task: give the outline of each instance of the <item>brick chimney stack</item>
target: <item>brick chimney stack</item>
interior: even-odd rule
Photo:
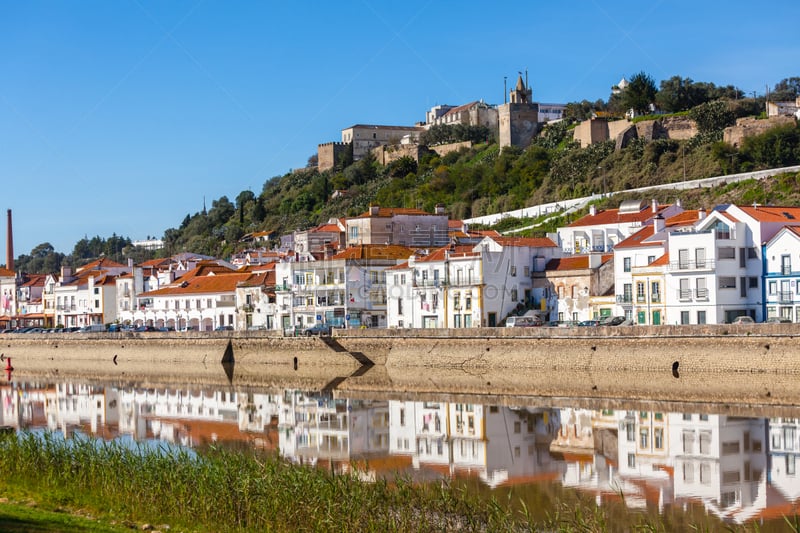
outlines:
[[[13,242],[12,219],[12,213],[11,209],[7,209],[7,247],[6,268],[9,270],[14,271],[14,259]]]

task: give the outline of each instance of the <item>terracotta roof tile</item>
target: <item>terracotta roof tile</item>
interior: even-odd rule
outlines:
[[[457,245],[455,246],[446,246],[438,249],[427,255],[416,258],[416,261],[421,263],[428,262],[437,262],[444,261],[446,257],[453,259],[467,257],[476,257],[480,256],[480,252],[473,252],[474,245]]]
[[[773,222],[800,223],[800,207],[763,206],[736,206],[744,212],[759,222]]]
[[[574,227],[597,226],[622,223],[643,222],[651,218],[657,214],[652,212],[652,208],[648,205],[635,213],[619,213],[619,209],[614,209],[600,210],[594,215],[588,214],[567,226]],[[656,212],[660,213],[670,205],[659,205]]]
[[[334,232],[338,233],[343,231],[335,224],[324,224],[309,231],[313,232]]]
[[[651,262],[649,266],[661,266],[668,265],[669,263],[669,253],[668,253],[663,254],[663,255]]]
[[[552,259],[546,264],[546,271],[563,271],[585,269],[589,268],[589,255],[578,255],[576,256],[572,256],[560,258]],[[613,254],[602,254],[601,259],[601,264],[604,264],[613,259]]]
[[[4,267],[0,267],[0,277],[15,277],[16,273]]]
[[[76,272],[80,272],[88,270],[99,270],[105,268],[118,268],[127,266],[113,261],[105,257],[99,259],[82,266],[77,269],[76,268]]]
[[[537,247],[539,248],[554,247],[558,247],[551,239],[547,238],[516,237],[492,237],[492,240],[503,246]]]
[[[395,245],[359,245],[349,247],[331,257],[332,260],[339,259],[354,259],[358,260],[371,259],[406,259],[414,254],[414,250],[405,246]]]
[[[248,273],[227,273],[229,274],[212,275],[192,278],[179,283],[174,283],[170,285],[141,295],[149,297],[156,296],[165,296],[185,294],[215,294],[227,292],[234,292],[238,283],[245,281],[252,275]]]
[[[616,244],[613,248],[619,249],[649,246],[654,246],[659,244],[663,244],[664,240],[663,236],[658,236],[654,235],[654,229],[652,225],[649,225],[644,227],[632,235]]]

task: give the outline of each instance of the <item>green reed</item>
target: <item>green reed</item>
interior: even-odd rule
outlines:
[[[419,485],[406,478],[365,483],[355,475],[336,474],[323,469],[293,465],[276,456],[252,451],[232,451],[214,447],[198,452],[172,446],[151,446],[81,437],[66,439],[55,433],[10,433],[0,436],[0,486],[22,489],[61,508],[84,508],[113,519],[172,524],[173,530],[210,531],[316,531],[372,531],[376,532],[409,531],[678,531],[687,529],[686,517],[673,518],[627,513],[623,506],[598,508],[591,502],[559,501],[552,512],[542,513],[534,498],[520,492],[494,493],[472,490],[462,483],[438,482]],[[708,531],[731,530],[706,518],[691,521]]]

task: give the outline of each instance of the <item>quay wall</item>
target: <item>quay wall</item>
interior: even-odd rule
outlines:
[[[513,397],[578,397],[600,401],[639,400],[731,403],[757,405],[800,406],[800,324],[578,328],[484,328],[449,330],[337,330],[331,338],[288,338],[262,332],[78,334],[57,335],[0,334],[0,355],[13,360],[14,376],[72,377],[109,381],[225,383],[238,386],[287,387],[334,391],[345,396],[371,393],[376,391],[418,395],[469,394]]]

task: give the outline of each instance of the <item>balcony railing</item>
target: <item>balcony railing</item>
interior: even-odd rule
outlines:
[[[447,281],[438,279],[422,279],[416,280],[416,279],[412,281],[414,287],[443,287],[448,285]]]
[[[631,294],[624,294],[622,295],[617,295],[616,298],[617,303],[624,304],[631,304],[633,300],[633,299]]]
[[[793,293],[790,291],[779,291],[777,295],[778,295],[778,302],[782,304],[789,304],[793,303]]]
[[[688,271],[692,270],[709,271],[714,270],[715,266],[715,261],[711,259],[706,259],[704,260],[696,260],[674,261],[669,263],[668,269],[671,271]]]
[[[781,274],[784,275],[790,275],[792,271],[791,266],[789,265],[782,265],[781,270]]]
[[[677,292],[677,296],[679,301],[691,301],[692,297],[692,291],[689,289],[678,289]]]
[[[659,303],[661,302],[661,298],[659,293],[653,293],[655,294],[651,294],[651,302],[654,303]]]
[[[706,288],[702,288],[698,289],[695,289],[695,299],[699,301],[708,301],[709,299],[709,290]]]

